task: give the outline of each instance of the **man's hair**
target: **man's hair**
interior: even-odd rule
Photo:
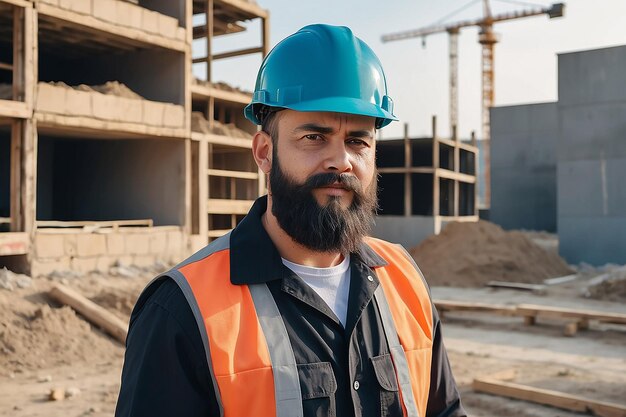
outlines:
[[[264,105],[264,108],[259,111],[259,113],[262,117],[261,130],[266,133],[270,136],[274,145],[275,145],[278,138],[278,114],[281,109],[273,109]]]

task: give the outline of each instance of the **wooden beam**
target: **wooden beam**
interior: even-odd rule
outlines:
[[[209,176],[214,176],[234,178],[255,180],[259,178],[258,173],[256,172],[248,172],[227,170],[213,169],[207,169],[206,172]]]
[[[13,5],[16,6],[24,8],[31,7],[32,7],[32,2],[24,0],[0,0],[0,3]]]
[[[43,221],[41,220],[37,221],[37,228],[70,228],[90,226],[95,226],[99,228],[113,228],[138,226],[149,227],[153,227],[154,223],[152,219],[138,219],[134,220],[125,220],[103,221],[55,221],[49,220]]]
[[[476,183],[476,176],[472,175],[456,172],[441,168],[436,168],[436,174],[438,177],[472,184]]]
[[[2,232],[0,235],[0,256],[21,255],[29,253],[30,247],[30,239],[28,233],[18,232]]]
[[[13,70],[13,65],[11,64],[0,62],[0,70],[14,71]]]
[[[626,324],[626,314],[605,312],[557,307],[528,304],[521,304],[516,307],[519,315],[536,315],[549,317],[579,319],[593,320],[607,323],[620,324]]]
[[[250,139],[229,137],[228,136],[212,134],[206,134],[198,132],[192,132],[191,135],[193,140],[204,140],[212,144],[231,146],[234,147],[252,149],[252,140]]]
[[[25,8],[14,8],[13,25],[13,71],[12,75],[13,91],[13,100],[20,101],[24,101],[25,81],[24,77],[25,73],[25,44],[24,40],[25,30]]]
[[[474,379],[472,386],[475,391],[527,401],[572,411],[586,413],[590,412],[594,415],[601,417],[626,417],[626,405],[597,401],[583,397],[551,390],[544,389],[508,382],[503,382],[493,379]]]
[[[22,218],[21,193],[22,181],[22,144],[23,136],[22,121],[14,120],[11,125],[11,142],[10,165],[10,215],[11,213],[10,229],[13,233],[23,231]]]
[[[127,326],[126,322],[120,319],[102,307],[88,299],[74,290],[61,284],[57,284],[49,291],[48,295],[55,300],[64,305],[68,305],[75,310],[89,321],[99,327],[112,336],[118,341],[124,345],[127,333]]]
[[[21,134],[22,142],[21,151],[20,194],[20,208],[21,220],[20,231],[28,233],[33,243],[36,231],[37,175],[38,147],[38,137],[36,120],[31,119],[27,119],[21,122]]]
[[[237,91],[232,91],[222,90],[211,86],[196,84],[192,84],[191,87],[192,96],[195,98],[205,99],[211,97],[215,98],[216,100],[245,105],[251,102],[252,95]]]
[[[265,18],[269,17],[269,13],[254,3],[241,0],[215,0],[215,3],[237,11],[243,12],[249,15],[249,18],[254,18],[256,17]]]
[[[262,40],[261,38],[263,51],[262,54],[262,58],[265,58],[269,54],[270,50],[270,33],[269,16],[267,16],[262,18]]]
[[[408,123],[404,123],[404,156],[405,154],[404,163],[405,172],[404,177],[404,216],[408,217],[412,215],[412,176],[409,170],[412,166],[411,144],[410,143],[408,129]]]
[[[231,51],[213,55],[211,56],[211,60],[216,60],[245,55],[256,53],[263,53],[263,47],[253,47],[251,48],[247,48],[239,50]],[[200,63],[207,62],[207,56],[203,56],[205,57],[194,58],[192,63]]]
[[[208,199],[207,204],[207,212],[210,214],[239,214],[243,215],[247,214],[251,207],[254,201],[248,200],[240,200],[218,199]]]
[[[239,33],[245,31],[246,29],[245,27],[233,22],[223,22],[217,19],[213,19],[214,25],[213,36],[217,36],[226,34]],[[193,39],[199,39],[207,37],[207,32],[206,25],[201,26],[197,26],[193,27]]]
[[[23,119],[27,119],[32,117],[32,112],[28,107],[27,103],[19,101],[7,100],[0,100],[0,117],[16,118]]]
[[[508,289],[529,291],[536,292],[541,292],[545,290],[545,285],[541,284],[534,284],[514,282],[500,281],[489,281],[485,286],[500,288],[504,288]]]
[[[189,134],[185,128],[175,128],[151,126],[141,123],[122,122],[113,120],[103,120],[91,117],[83,116],[71,116],[35,111],[35,118],[38,122],[39,126],[49,128],[58,132],[95,133],[109,137],[116,135],[120,137],[128,137],[129,134],[134,136],[143,137],[149,136],[161,138],[186,138]]]
[[[212,44],[214,32],[214,24],[215,20],[214,11],[214,0],[206,0],[206,20],[205,24],[207,41],[206,39],[206,56],[201,62],[206,63],[206,80],[210,83],[212,80],[212,61],[207,58],[212,56]],[[198,62],[194,59],[192,59],[192,64]],[[211,117],[212,120],[212,114]]]
[[[477,302],[460,301],[450,300],[434,300],[435,306],[440,312],[459,311],[466,311],[485,312],[503,315],[513,316],[516,315],[516,310],[515,306],[499,304],[492,304]]]
[[[84,15],[41,2],[37,2],[36,7],[39,14],[58,19],[64,22],[73,22],[73,26],[80,26],[82,30],[95,34],[104,33],[112,34],[118,37],[134,41],[137,46],[153,45],[181,52],[185,52],[186,43],[181,40],[168,38],[154,34],[151,34],[138,29],[120,26],[101,20],[89,15]]]
[[[378,173],[397,174],[417,173],[424,174],[433,174],[435,170],[433,167],[412,167],[408,168],[402,167],[387,167],[383,168],[378,168]]]

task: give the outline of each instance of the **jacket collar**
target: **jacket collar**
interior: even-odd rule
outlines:
[[[262,224],[261,218],[267,209],[267,196],[263,196],[257,199],[247,215],[231,233],[230,238],[230,255],[231,283],[237,285],[246,285],[263,283],[284,278],[287,269],[283,267],[281,257]],[[355,261],[360,262],[372,268],[388,265],[386,261],[365,243],[362,243],[360,249],[350,257]]]

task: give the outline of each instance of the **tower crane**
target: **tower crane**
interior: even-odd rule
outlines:
[[[497,35],[493,30],[493,25],[500,22],[546,14],[550,18],[563,17],[565,5],[561,3],[553,3],[550,7],[534,8],[500,14],[492,16],[489,0],[482,0],[483,6],[483,17],[479,19],[459,21],[451,24],[437,24],[419,29],[403,31],[382,36],[382,41],[386,42],[417,38],[421,37],[423,40],[429,35],[443,32],[447,32],[449,36],[449,101],[450,125],[451,135],[456,136],[456,130],[458,123],[458,36],[461,28],[476,26],[480,27],[479,36],[479,42],[482,46],[482,109],[481,122],[482,139],[486,141],[487,147],[483,148],[485,155],[485,175],[484,179],[486,187],[485,204],[489,205],[490,197],[489,186],[490,182],[489,169],[489,148],[490,130],[489,109],[494,103],[494,46],[498,41]]]

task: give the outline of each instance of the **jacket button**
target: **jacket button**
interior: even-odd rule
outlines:
[[[354,390],[358,390],[360,386],[360,383],[358,381],[354,381],[354,382],[353,386]]]
[[[372,276],[370,275],[367,276],[368,281],[373,282],[374,280]]]

